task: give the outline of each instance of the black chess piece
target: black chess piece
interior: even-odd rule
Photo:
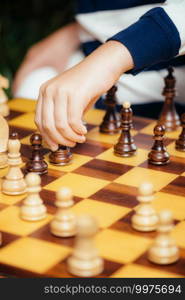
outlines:
[[[116,97],[115,95],[118,87],[114,86],[107,92],[106,97],[104,103],[105,103],[107,108],[106,111],[105,115],[102,122],[100,126],[100,132],[103,133],[112,135],[120,132],[120,118],[117,112],[116,111]]]
[[[31,135],[30,141],[32,148],[32,153],[31,158],[26,164],[26,172],[32,172],[36,173],[40,175],[46,174],[48,171],[48,166],[46,162],[44,161],[44,157],[42,153],[42,137],[40,134],[36,133],[35,133]]]
[[[130,105],[130,103],[126,102],[125,102],[121,111],[121,126],[122,132],[117,144],[114,147],[114,154],[118,156],[127,157],[134,155],[137,149],[130,131],[133,126],[132,119],[133,114]]]
[[[180,125],[180,120],[178,115],[176,111],[174,100],[176,92],[175,87],[176,82],[175,78],[173,74],[174,71],[172,67],[169,67],[168,69],[168,73],[167,78],[166,76],[164,80],[165,82],[165,86],[162,94],[164,95],[165,99],[164,103],[159,120],[159,123],[164,125],[167,132],[168,131],[175,131]]]
[[[50,153],[49,157],[49,161],[51,164],[58,165],[65,165],[69,164],[72,158],[72,154],[69,147],[61,145],[59,145],[59,147],[57,151],[53,152]]]
[[[163,140],[165,132],[165,126],[159,124],[154,127],[154,140],[155,140],[150,152],[148,155],[148,161],[150,164],[157,165],[164,165],[168,163],[169,163],[170,159],[169,153],[167,151]]]
[[[182,129],[181,133],[176,141],[175,147],[177,149],[175,150],[182,151],[184,152],[185,150],[185,114],[184,112],[181,116],[181,121]]]

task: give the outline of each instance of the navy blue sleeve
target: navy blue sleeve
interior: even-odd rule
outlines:
[[[180,36],[178,31],[176,27],[170,18],[164,10],[164,9],[158,7],[152,9],[145,14],[135,23],[130,26],[126,29],[118,33],[109,39],[107,40],[115,40],[120,42],[125,45],[131,54],[134,62],[134,68],[128,73],[136,74],[143,70],[148,68],[155,64],[171,59],[177,55],[179,51],[181,44]]]

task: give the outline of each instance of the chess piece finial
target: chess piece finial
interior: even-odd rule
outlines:
[[[25,179],[27,186],[27,192],[28,194],[26,198],[23,203],[22,207],[20,209],[20,216],[23,220],[30,221],[38,221],[44,219],[46,216],[46,209],[40,196],[39,193],[41,190],[41,180],[39,175],[35,173],[28,173],[25,178]]]
[[[173,224],[173,219],[172,214],[170,211],[166,210],[160,212],[159,216],[158,235],[154,242],[154,243],[151,247],[148,252],[148,259],[152,262],[158,264],[165,265],[175,263],[179,258],[179,250],[175,242],[170,235],[174,225]]]
[[[154,189],[152,184],[148,182],[145,182],[140,185],[138,190],[139,194],[137,198],[140,203],[140,204],[136,209],[136,211],[132,218],[131,223],[132,221],[132,227],[137,230],[140,231],[144,232],[148,232],[156,230],[158,223],[158,216],[155,210],[152,206],[151,204],[154,198]]]
[[[7,89],[9,87],[9,83],[8,79],[4,77],[1,74],[0,77],[0,113],[3,117],[7,117],[9,114],[9,108],[7,103],[8,99],[7,95],[5,94],[4,89]]]
[[[107,92],[106,97],[104,102],[106,106],[106,112],[102,122],[100,126],[100,131],[101,133],[108,134],[112,135],[120,132],[120,120],[119,116],[116,111],[116,105],[117,101],[116,100],[116,94],[117,88],[115,85]]]
[[[21,144],[18,138],[18,134],[14,133],[12,133],[8,142],[8,161],[9,169],[7,174],[3,180],[2,183],[2,192],[5,194],[11,195],[15,195],[24,194],[26,191],[26,185],[23,174],[20,168],[20,166],[22,162],[20,151]]]
[[[0,134],[0,169],[4,168],[8,166],[8,162],[7,149],[8,145],[9,131],[9,127],[7,122],[4,118],[4,117],[0,115],[0,129],[1,127]]]
[[[69,272],[77,276],[84,277],[91,277],[99,275],[103,270],[103,262],[102,258],[98,256],[97,250],[93,243],[93,239],[98,230],[98,225],[95,219],[88,215],[83,215],[78,218],[77,225],[77,234],[76,241],[73,252],[71,256],[68,260],[68,266]]]
[[[71,162],[72,158],[72,154],[70,148],[66,146],[60,145],[57,151],[53,152],[50,153],[49,157],[49,161],[51,164],[63,166],[67,165]]]
[[[56,236],[63,237],[70,237],[75,235],[77,230],[76,225],[76,217],[74,213],[72,212],[71,208],[74,204],[72,192],[69,188],[65,187],[62,187],[56,194],[57,199],[55,203],[58,209],[56,215],[50,225],[51,233]]]
[[[155,165],[164,165],[168,163],[169,163],[170,159],[169,155],[164,144],[163,139],[165,132],[165,126],[160,124],[157,124],[154,128],[154,144],[151,150],[148,155],[148,162]]]
[[[181,116],[181,120],[182,130],[177,140],[176,141],[176,145],[175,143],[176,150],[181,151],[183,151],[184,153],[185,149],[185,114],[184,112]]]
[[[180,125],[180,120],[178,115],[176,111],[174,100],[176,94],[175,87],[176,82],[175,78],[173,74],[174,73],[174,69],[170,66],[168,69],[168,74],[165,78],[164,80],[165,82],[165,86],[162,95],[166,96],[165,97],[164,105],[163,106],[159,120],[160,123],[164,125],[165,125],[166,131],[173,131],[177,129]]]
[[[44,157],[42,153],[42,137],[39,133],[35,133],[30,137],[30,141],[32,148],[32,154],[31,158],[26,164],[26,170],[29,174],[29,172],[33,172],[37,174],[42,175],[46,174],[48,171],[48,166],[46,162],[44,161]]]
[[[127,109],[131,107],[130,102],[126,101],[123,103],[123,107],[126,109]]]
[[[131,107],[129,102],[125,102],[121,111],[121,127],[122,131],[119,139],[117,143],[114,147],[114,154],[118,156],[127,157],[131,156],[135,154],[137,149],[136,145],[135,145],[133,137],[131,135],[131,129],[133,126],[132,118],[133,114]]]

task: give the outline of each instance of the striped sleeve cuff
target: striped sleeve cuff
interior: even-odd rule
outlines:
[[[143,70],[148,68],[155,64],[168,60],[176,56],[179,52],[181,44],[180,36],[178,31],[176,27],[170,18],[164,10],[158,6],[157,8],[152,9],[142,16],[137,22],[130,26],[126,29],[118,33],[109,39],[107,40],[115,40],[120,42],[126,46],[132,56],[134,63],[134,68],[128,73],[136,74]]]

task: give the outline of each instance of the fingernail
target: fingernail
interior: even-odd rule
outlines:
[[[83,127],[83,131],[85,135],[87,133],[87,129],[84,125]]]

